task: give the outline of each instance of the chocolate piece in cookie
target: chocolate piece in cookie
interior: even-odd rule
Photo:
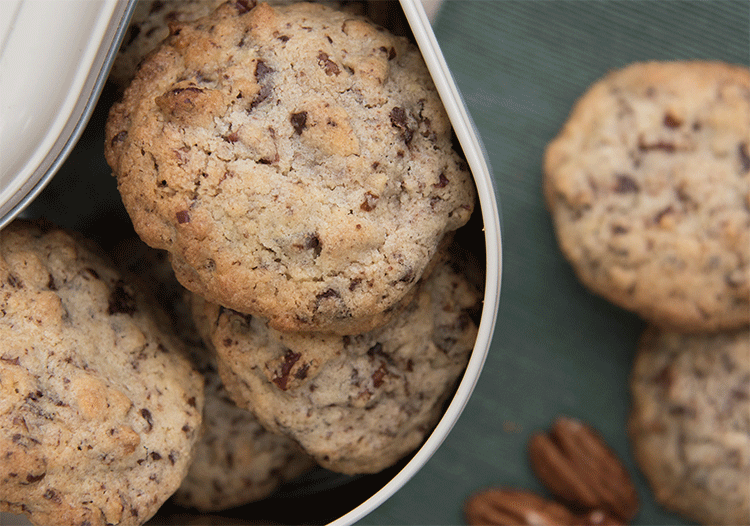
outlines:
[[[267,431],[249,411],[236,405],[225,390],[218,373],[215,357],[206,349],[193,323],[189,305],[185,301],[186,291],[175,278],[165,252],[151,249],[139,240],[131,238],[123,241],[116,247],[114,259],[144,281],[170,316],[176,333],[185,342],[191,359],[205,380],[205,398],[202,433],[196,446],[193,460],[185,478],[173,497],[175,504],[205,512],[225,510],[265,498],[283,483],[314,467],[314,461],[290,438]]]
[[[739,331],[706,335],[689,335],[664,331],[651,327],[644,333],[631,376],[632,407],[629,424],[629,430],[635,456],[653,491],[657,501],[669,509],[700,523],[733,525],[750,523],[750,333],[747,328]]]
[[[419,446],[442,414],[442,406],[465,367],[477,333],[472,316],[481,299],[479,292],[448,264],[444,263],[435,269],[412,302],[401,315],[382,328],[355,336],[281,333],[272,329],[260,318],[241,314],[213,304],[197,301],[195,305],[202,331],[219,354],[219,371],[229,392],[238,403],[251,409],[265,427],[293,438],[325,468],[349,474],[377,472],[392,465]]]
[[[179,486],[189,467],[200,427],[203,404],[203,381],[192,367],[178,339],[165,328],[165,316],[150,303],[138,287],[84,241],[56,227],[17,220],[0,231],[0,471],[0,511],[26,514],[35,525],[142,525]]]
[[[356,334],[384,325],[400,303],[406,302],[445,235],[466,223],[474,207],[475,191],[467,166],[452,148],[450,123],[418,49],[404,38],[397,37],[359,17],[320,5],[303,3],[273,8],[263,3],[249,9],[231,1],[199,21],[172,26],[172,35],[144,62],[121,102],[113,107],[107,124],[106,155],[137,233],[151,246],[168,250],[179,281],[195,293],[234,310],[266,318],[279,330]]]
[[[700,331],[738,328],[749,323],[750,275],[750,163],[747,156],[750,143],[750,71],[745,67],[709,62],[641,62],[612,73],[593,85],[576,105],[561,132],[546,149],[544,189],[560,245],[581,281],[596,293],[658,325],[683,331]]]

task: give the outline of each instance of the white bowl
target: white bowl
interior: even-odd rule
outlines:
[[[0,3],[0,42],[3,46],[0,74],[0,91],[3,95],[0,118],[0,228],[24,210],[58,170],[76,142],[95,106],[133,7],[134,1],[102,0],[95,2],[75,0],[14,0]],[[386,501],[419,471],[438,449],[455,425],[474,389],[489,350],[498,311],[501,268],[501,237],[499,211],[491,172],[481,142],[445,61],[430,24],[439,10],[440,0],[400,0],[401,6],[451,120],[458,141],[474,177],[478,193],[481,221],[473,219],[472,234],[485,257],[485,291],[478,336],[466,370],[440,421],[421,447],[408,459],[378,475],[362,477],[337,477],[331,474],[316,475],[285,493],[286,497],[311,493],[340,492],[343,487],[360,485],[363,489],[341,506],[345,511],[325,519],[338,526],[354,524]],[[43,33],[28,33],[24,28],[35,25],[52,32],[47,38],[58,38],[61,44],[45,56],[32,56],[19,40]],[[21,70],[46,76],[45,83],[23,93],[23,83],[14,74]],[[30,524],[22,517],[0,513],[0,524]],[[64,59],[71,49],[79,49],[81,60],[76,63]],[[42,55],[48,52],[49,45],[36,49]],[[343,491],[345,502],[350,493]]]

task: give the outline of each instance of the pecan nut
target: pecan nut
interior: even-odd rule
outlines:
[[[500,526],[519,526],[523,525],[546,526],[569,526],[580,523],[574,514],[561,504],[545,499],[531,492],[512,489],[490,488],[475,494],[467,500],[464,511],[467,524],[471,526],[489,525]]]
[[[559,417],[547,433],[537,433],[529,440],[528,449],[532,469],[550,491],[578,511],[596,509],[612,515],[623,522],[629,522],[637,513],[639,505],[636,489],[626,468],[597,431],[591,427],[575,419],[567,417]]]

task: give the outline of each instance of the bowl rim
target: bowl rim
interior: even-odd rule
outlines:
[[[3,70],[12,71],[19,67],[28,71],[40,71],[59,80],[57,96],[47,97],[43,91],[24,89],[29,80],[28,75],[0,75],[0,92],[4,93],[0,122],[0,154],[15,152],[11,168],[0,170],[4,182],[0,188],[0,229],[17,217],[47,185],[68,157],[84,130],[95,108],[136,4],[136,0],[103,0],[99,2],[75,2],[58,6],[39,0],[17,0],[3,4],[3,14],[7,19],[2,27],[0,58]],[[78,61],[59,60],[69,49],[77,49]],[[27,107],[37,108],[33,115],[17,114],[16,110]],[[29,41],[40,34],[44,35],[43,48]],[[48,47],[59,51],[55,53],[39,52]],[[80,20],[88,20],[90,24],[80,25]],[[63,17],[58,9],[66,9]]]
[[[386,501],[400,489],[421,469],[440,447],[460,417],[475,387],[488,354],[496,323],[499,304],[502,266],[500,212],[494,180],[484,147],[443,56],[426,12],[420,0],[399,0],[402,8],[438,91],[470,168],[476,185],[483,222],[485,245],[485,286],[482,312],[476,341],[464,374],[444,414],[428,438],[409,461],[395,476],[373,495],[349,512],[329,523],[333,526],[348,526],[362,519]]]

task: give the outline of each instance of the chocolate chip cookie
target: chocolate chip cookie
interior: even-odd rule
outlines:
[[[229,392],[238,404],[248,407],[267,428],[293,438],[325,468],[347,474],[374,473],[392,465],[419,446],[441,416],[443,403],[466,365],[478,330],[472,317],[481,299],[479,292],[448,262],[435,269],[406,310],[384,327],[360,335],[340,336],[325,334],[282,333],[269,328],[267,321],[197,299],[195,306],[202,332],[218,354],[219,371]]]
[[[136,231],[150,246],[168,250],[178,279],[185,287],[213,302],[237,311],[270,319],[271,327],[286,331],[324,331],[354,335],[385,324],[398,303],[406,302],[445,235],[466,223],[474,207],[475,191],[469,170],[452,146],[450,123],[418,49],[405,38],[394,36],[363,18],[316,4],[274,6],[230,1],[194,23],[175,24],[162,46],[145,60],[121,101],[113,106],[107,123],[105,153]]]
[[[0,472],[0,511],[26,514],[35,525],[142,525],[180,485],[191,461],[200,426],[203,406],[203,383],[177,338],[164,328],[166,318],[133,283],[83,239],[50,225],[17,220],[0,231]]]
[[[669,509],[701,523],[734,525],[750,523],[750,333],[747,328],[733,332],[693,335],[664,331],[651,327],[644,333],[631,376],[632,407],[629,430],[636,459],[651,485],[656,500]]]
[[[228,395],[219,376],[215,358],[205,346],[192,321],[191,311],[185,300],[186,291],[175,278],[165,252],[152,249],[135,237],[119,243],[114,252],[114,260],[144,281],[170,316],[176,333],[186,344],[191,360],[205,380],[205,399],[202,432],[195,449],[194,458],[185,478],[173,497],[175,504],[204,512],[219,511],[253,502],[267,497],[284,482],[292,479],[315,466],[314,461],[290,438],[267,431],[248,410],[237,406]]]
[[[560,246],[582,282],[594,292],[653,323],[683,331],[720,330],[747,326],[750,319],[750,71],[745,67],[714,62],[640,62],[609,74],[593,85],[577,103],[559,135],[548,146],[544,161],[544,189]]]

